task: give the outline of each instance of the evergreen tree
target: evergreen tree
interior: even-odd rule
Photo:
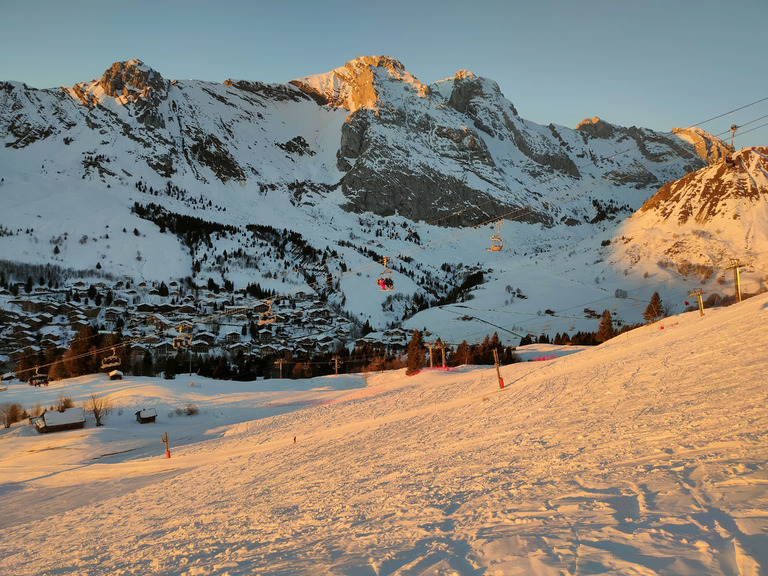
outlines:
[[[465,339],[458,346],[452,357],[451,361],[451,365],[455,366],[463,364],[468,364],[470,359],[469,346]]]
[[[421,332],[415,329],[407,348],[407,358],[406,375],[418,372],[424,367],[426,356],[426,351],[424,346]]]
[[[149,351],[145,351],[142,361],[140,374],[143,376],[154,377],[155,375],[153,361],[151,353]]]
[[[644,319],[649,322],[652,322],[662,317],[663,315],[662,301],[658,293],[659,292],[654,292],[650,301],[643,314]]]
[[[60,357],[52,364],[48,374],[49,381],[55,381],[62,380],[68,377],[68,375],[64,363]]]
[[[597,334],[595,335],[595,339],[598,343],[602,343],[612,338],[615,334],[612,322],[610,311],[606,309],[603,314],[599,326]]]

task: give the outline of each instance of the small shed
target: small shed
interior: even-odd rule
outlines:
[[[135,413],[137,421],[142,424],[147,423],[155,423],[157,415],[156,409],[152,408],[138,411]]]
[[[44,413],[39,417],[34,420],[35,427],[39,433],[44,433],[84,428],[85,426],[85,416],[83,407],[72,407],[63,412],[55,411],[49,411]]]
[[[121,380],[123,377],[123,373],[119,370],[114,370],[108,373],[108,375],[110,380]]]

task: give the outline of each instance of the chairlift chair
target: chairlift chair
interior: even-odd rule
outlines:
[[[387,266],[388,258],[384,256],[383,261],[384,269],[378,276],[377,280],[377,284],[381,291],[390,291],[394,290],[394,286],[392,278],[392,270],[388,269]]]
[[[497,234],[490,236],[491,246],[485,250],[493,252],[497,251],[501,251],[503,247],[503,242],[500,236],[501,229],[502,225],[502,221],[496,222],[497,230]]]
[[[186,348],[190,346],[192,339],[192,335],[184,332],[181,323],[178,327],[179,332],[179,336],[175,337],[172,344],[174,349]]]
[[[267,310],[259,314],[259,318],[256,325],[260,326],[274,322],[276,318],[275,314],[272,310],[272,301],[267,299],[266,303],[268,306]]]
[[[112,354],[109,356],[103,358],[101,362],[101,370],[105,370],[111,368],[119,366],[121,362],[119,356],[116,355],[115,348],[112,348]]]

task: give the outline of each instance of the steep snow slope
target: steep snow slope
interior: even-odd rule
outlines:
[[[597,347],[544,362],[527,362],[501,367],[507,387],[499,390],[494,370],[472,367],[406,377],[400,372],[291,381],[240,383],[132,378],[118,383],[85,376],[42,391],[15,384],[2,394],[11,401],[51,403],[62,392],[80,401],[93,392],[108,395],[119,410],[108,418],[106,427],[41,436],[18,425],[0,434],[3,516],[0,522],[0,552],[4,570],[14,574],[318,574],[558,574],[759,575],[768,568],[768,394],[764,386],[767,295],[726,308],[680,315],[628,333]],[[148,405],[159,408],[157,424],[137,425],[132,412]],[[197,417],[173,411],[188,401],[201,408]],[[159,435],[169,430],[172,458],[166,460]]]

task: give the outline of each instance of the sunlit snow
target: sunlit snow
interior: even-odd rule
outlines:
[[[499,389],[494,368],[467,366],[450,371],[427,371],[407,378],[402,371],[308,379],[226,383],[180,374],[173,380],[133,377],[111,382],[103,375],[85,376],[38,389],[12,381],[0,401],[47,406],[64,394],[80,404],[93,393],[108,397],[116,409],[99,429],[89,414],[86,429],[40,435],[22,423],[0,431],[0,565],[6,574],[160,574],[167,575],[326,574],[365,575],[736,574],[757,576],[768,570],[768,394],[765,386],[768,295],[760,295],[733,306],[674,316],[621,335],[600,346],[570,353],[540,345],[519,351],[523,359],[556,355],[556,359],[518,363],[500,368],[507,387]],[[138,424],[134,412],[155,407],[157,423]],[[161,436],[168,432],[171,458],[166,458]],[[187,416],[188,404],[200,411]]]

